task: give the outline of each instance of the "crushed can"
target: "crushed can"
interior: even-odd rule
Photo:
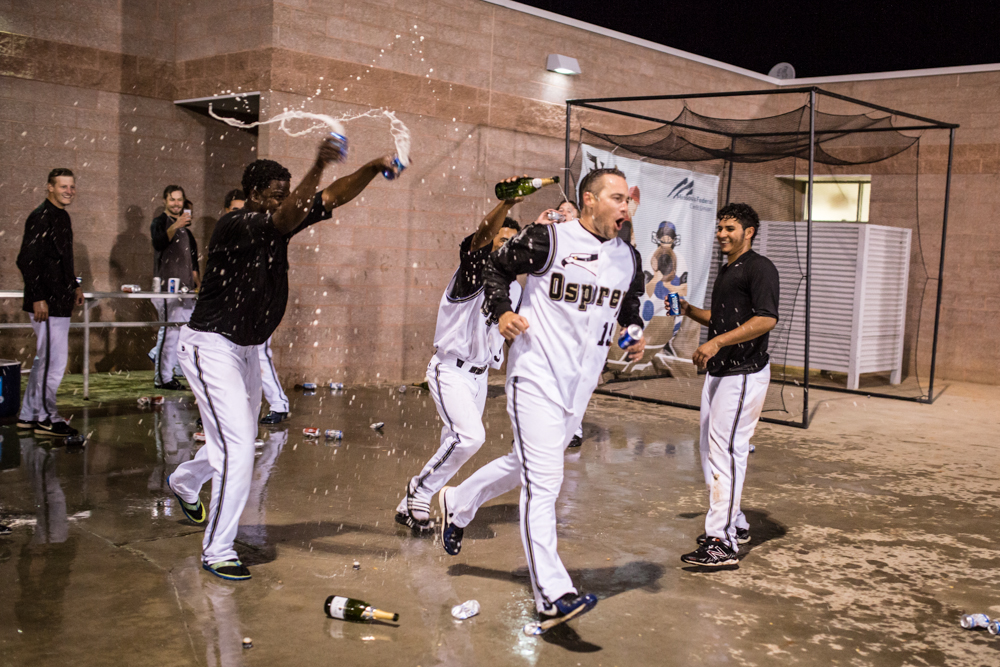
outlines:
[[[138,407],[147,407],[151,405],[152,399],[149,397],[143,396],[145,397],[140,397],[137,401]]]
[[[452,608],[451,613],[453,617],[459,620],[465,620],[479,614],[481,609],[478,601],[473,599],[465,602]]]
[[[165,401],[165,397],[161,395],[162,396],[154,396],[150,398],[151,405],[163,405]]]
[[[384,426],[384,422],[377,422],[370,425],[370,428],[374,430],[381,430]]]
[[[980,613],[975,613],[973,614],[965,614],[960,617],[960,624],[962,628],[967,629],[987,628],[991,624],[991,620],[987,615]]]
[[[197,442],[204,442],[206,441],[206,437],[204,433],[200,432],[196,432],[194,435],[194,440]]]
[[[320,432],[318,428],[303,428],[303,435],[310,438],[315,438],[319,437]]]
[[[400,385],[398,388],[398,393],[402,394],[406,393],[407,389],[407,385]]]
[[[328,388],[332,390],[343,390],[344,388],[344,384],[339,382],[331,382],[328,384]]]
[[[341,440],[343,437],[343,432],[340,430],[330,429],[324,430],[324,436],[326,439]]]
[[[633,324],[628,326],[622,334],[618,341],[618,346],[623,349],[626,349],[643,338],[643,331],[641,327]]]
[[[676,292],[668,292],[667,297],[667,302],[668,306],[667,311],[667,315],[676,317],[681,315],[680,298]]]

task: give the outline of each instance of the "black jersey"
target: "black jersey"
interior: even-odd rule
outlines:
[[[22,274],[25,284],[22,310],[31,313],[35,301],[46,301],[50,315],[54,317],[70,317],[75,303],[77,283],[74,271],[73,235],[69,213],[46,200],[31,212],[27,218],[21,247],[16,263]]]
[[[309,226],[332,216],[323,204],[321,194],[317,192],[311,209],[301,224],[289,234],[282,234],[275,228],[270,214],[239,209],[223,216],[217,223],[209,245],[206,271],[195,309],[188,325],[195,330],[220,334],[239,345],[258,345],[264,343],[277,327],[284,314],[288,298],[287,259],[287,245],[292,236]]]
[[[723,265],[717,276],[712,293],[711,315],[708,334],[709,341],[719,335],[735,329],[755,316],[778,318],[779,290],[779,274],[773,263],[751,249],[742,255],[733,263]],[[769,362],[768,347],[769,334],[765,334],[754,339],[721,348],[717,354],[708,361],[707,368],[709,374],[718,377],[753,373],[762,369]]]

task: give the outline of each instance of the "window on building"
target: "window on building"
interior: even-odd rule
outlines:
[[[871,177],[866,175],[835,176],[827,175],[816,175],[813,181],[813,201],[812,220],[818,222],[869,222],[871,186]],[[796,189],[798,196],[797,214],[799,220],[806,220],[809,185],[807,176],[779,176],[778,178]]]

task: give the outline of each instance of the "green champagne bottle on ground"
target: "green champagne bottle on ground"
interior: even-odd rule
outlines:
[[[375,608],[362,600],[330,595],[324,605],[324,610],[330,618],[353,621],[366,621],[375,620],[398,621],[398,613],[387,612]]]
[[[496,195],[499,200],[510,200],[519,197],[523,197],[533,193],[542,187],[552,184],[559,183],[559,177],[555,176],[551,178],[535,178],[525,177],[513,181],[496,183],[495,190]]]

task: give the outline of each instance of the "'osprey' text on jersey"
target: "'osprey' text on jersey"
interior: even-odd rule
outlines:
[[[615,325],[643,324],[639,311],[639,296],[644,289],[640,257],[632,247],[617,238],[605,240],[586,230],[578,220],[545,226],[530,225],[491,258],[487,271],[486,306],[496,318],[511,308],[511,302],[498,287],[508,276],[527,272],[528,276],[518,313],[527,319],[530,328],[515,339],[511,347],[507,375],[524,377],[549,390],[551,399],[568,411],[583,410],[597,384],[610,347],[615,341]]]
[[[483,313],[484,291],[483,271],[492,249],[492,242],[477,250],[470,251],[472,235],[463,240],[460,249],[460,264],[441,298],[434,337],[434,344],[439,354],[452,355],[476,367],[488,366],[499,368],[503,362],[504,353],[503,348],[504,340],[497,327],[495,320]],[[520,297],[520,286],[515,280],[510,286],[511,297],[516,304]]]

